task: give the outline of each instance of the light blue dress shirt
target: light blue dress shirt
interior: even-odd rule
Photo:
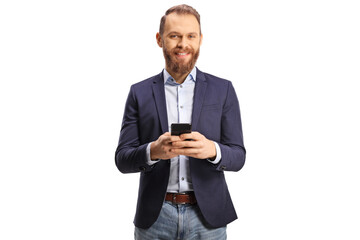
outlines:
[[[178,84],[170,74],[164,69],[163,73],[164,75],[164,83],[166,102],[168,125],[169,132],[171,132],[171,123],[191,123],[193,105],[193,101],[196,78],[196,70],[195,66],[182,84]],[[189,161],[189,157],[182,155],[180,155],[171,159],[170,169],[170,173],[167,192],[184,192],[193,191],[193,187],[190,172]],[[221,159],[221,152],[218,144],[214,141],[216,149],[216,159],[213,161],[207,160],[216,165]],[[152,165],[161,160],[153,161],[150,158],[150,143],[147,147],[147,164]]]

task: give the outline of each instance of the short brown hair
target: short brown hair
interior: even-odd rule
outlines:
[[[195,16],[199,24],[200,30],[200,34],[201,34],[200,15],[194,8],[188,5],[184,4],[180,5],[179,5],[172,7],[166,11],[165,15],[161,18],[159,31],[160,35],[162,35],[164,31],[164,28],[167,15],[168,15],[175,12],[176,13],[180,15],[183,14],[189,14]]]

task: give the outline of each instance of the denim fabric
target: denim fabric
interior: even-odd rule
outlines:
[[[209,227],[205,221],[197,205],[192,205],[188,204],[182,205],[173,204],[170,202],[164,202],[159,216],[155,223],[149,229],[143,229],[135,227],[135,240],[226,240],[226,227],[214,228]]]

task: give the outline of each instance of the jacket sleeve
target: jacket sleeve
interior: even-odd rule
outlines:
[[[146,163],[147,159],[146,150],[148,143],[140,144],[139,131],[139,120],[138,105],[136,99],[134,90],[132,85],[126,103],[120,135],[118,146],[115,153],[115,162],[118,169],[123,173],[133,173],[143,171],[147,171],[151,170],[153,166],[150,166]]]
[[[245,162],[245,158],[246,152],[243,141],[242,125],[241,120],[239,104],[233,85],[229,82],[228,88],[227,95],[223,109],[221,123],[221,139],[219,144],[221,151],[222,157],[220,163],[215,167],[219,171],[239,171],[243,166]]]

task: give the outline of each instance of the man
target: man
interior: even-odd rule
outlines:
[[[136,214],[134,219],[135,229],[135,239],[196,239],[217,240],[226,239],[226,225],[237,218],[227,187],[224,176],[224,171],[238,171],[244,166],[245,158],[239,104],[231,82],[202,72],[195,67],[203,37],[200,26],[200,16],[195,9],[186,5],[180,5],[169,9],[161,19],[160,30],[156,35],[157,43],[163,50],[166,66],[160,74],[133,85],[127,98],[120,137],[115,159],[118,169],[123,173],[141,172]],[[192,123],[192,132],[175,137],[170,134],[171,123]]]

